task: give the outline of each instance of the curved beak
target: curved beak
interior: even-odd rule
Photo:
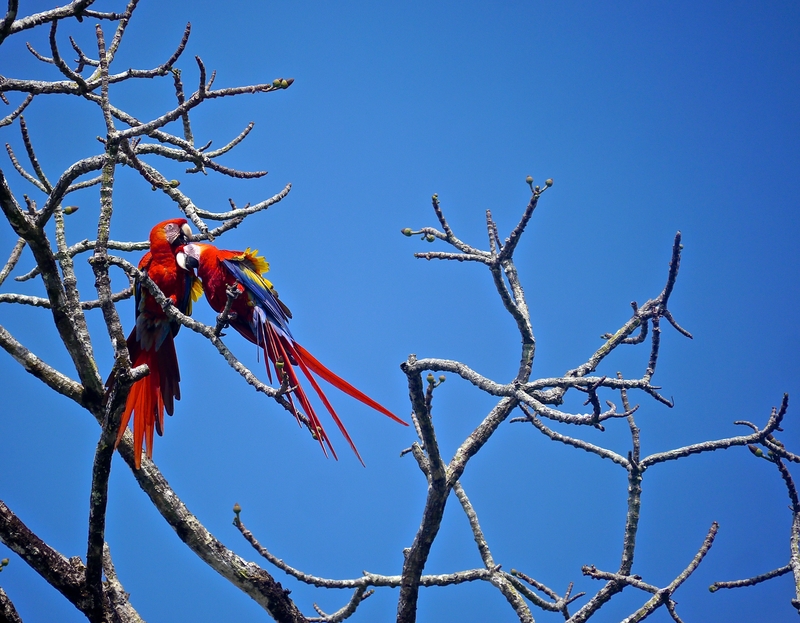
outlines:
[[[175,255],[176,262],[181,269],[188,271],[186,272],[191,272],[199,266],[199,264],[197,260],[183,252],[180,252]]]
[[[176,256],[176,261],[180,267],[185,270],[190,271],[199,267],[199,249],[197,245],[191,243],[185,245],[181,251]]]
[[[186,244],[191,242],[192,233],[191,229],[188,224],[185,223],[181,225],[179,239],[179,243]]]

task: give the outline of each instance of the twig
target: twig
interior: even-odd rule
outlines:
[[[132,433],[127,430],[118,448],[120,454],[129,466],[139,485],[167,522],[190,549],[202,560],[218,573],[252,598],[278,621],[296,623],[305,623],[305,619],[288,596],[287,592],[264,570],[253,563],[246,561],[227,548],[209,532],[189,510],[170,486],[152,461],[142,456],[140,469],[135,468]]]
[[[496,573],[500,568],[495,563],[478,520],[477,514],[459,481],[453,485],[453,489],[469,521],[473,536],[486,569]],[[529,608],[514,586],[505,575],[494,573],[490,581],[504,596],[516,613],[520,621],[533,623],[533,617]]]
[[[314,617],[308,619],[309,623],[339,623],[345,620],[354,614],[358,606],[375,591],[365,589],[367,587],[358,587],[347,604],[344,607],[332,614],[326,614],[314,603],[315,610],[322,616]]]
[[[531,422],[534,426],[552,440],[584,450],[609,460],[627,469],[629,468],[630,464],[628,460],[620,455],[612,451],[579,439],[560,434],[544,425],[538,417],[529,411],[526,405],[520,405],[520,409],[526,413],[527,421]]]
[[[248,207],[236,209],[226,212],[217,213],[198,208],[196,211],[198,216],[212,220],[223,220],[234,219],[251,215],[266,209],[279,202],[288,195],[292,187],[290,182],[280,192],[268,199]]]
[[[138,0],[129,0],[125,10],[122,14],[117,14],[117,27],[113,38],[106,52],[106,59],[107,65],[110,65],[114,58],[132,14],[138,4]],[[101,67],[100,62],[97,67]]]
[[[788,564],[784,566],[766,573],[754,576],[746,579],[731,581],[721,581],[712,583],[709,587],[709,592],[716,592],[719,588],[729,589],[753,586],[776,577],[779,577],[792,571],[792,565]]]
[[[19,120],[21,133],[28,157],[40,182],[46,193],[52,192],[52,186],[45,174],[36,156],[24,117],[20,116]]]
[[[41,182],[25,170],[19,162],[10,145],[6,142],[6,150],[15,169],[22,177],[44,193],[48,192],[47,190]]]
[[[107,247],[109,249],[129,252],[136,251],[140,251],[149,249],[149,241],[133,242],[124,242],[108,240]],[[71,257],[89,251],[93,251],[97,243],[96,240],[91,240],[86,239],[68,248],[66,253]],[[29,280],[36,276],[40,273],[38,265],[22,276],[15,277],[15,280],[21,282]]]
[[[15,267],[18,262],[24,248],[26,244],[24,238],[18,238],[18,239],[6,263],[0,271],[0,284],[1,286],[8,276]]]
[[[398,575],[382,575],[365,571],[361,577],[349,579],[334,579],[318,577],[304,572],[292,567],[279,558],[270,553],[246,527],[238,516],[233,523],[243,536],[260,555],[273,565],[301,582],[321,588],[348,589],[367,588],[372,586],[395,588],[401,586],[402,576]],[[474,569],[439,575],[423,575],[420,579],[420,586],[427,587],[456,585],[480,580],[488,581],[491,574],[498,570],[491,571],[485,569]]]
[[[185,103],[185,96],[181,79],[181,74],[180,70],[174,69],[172,71],[175,91],[178,104],[181,105]],[[194,144],[194,138],[192,133],[190,121],[188,113],[184,113],[182,116],[184,135],[185,140],[191,144]]]
[[[767,436],[773,432],[779,427],[788,407],[788,394],[785,394],[779,410],[773,409],[768,421],[763,430],[755,432],[751,435],[734,437],[698,443],[664,452],[652,454],[642,460],[640,464],[643,470],[655,464],[671,460],[675,460],[686,456],[744,445],[759,443]]]
[[[34,95],[32,94],[28,94],[21,104],[12,112],[8,115],[0,120],[0,128],[11,124],[16,118],[20,116],[27,106],[33,101]],[[1,41],[1,34],[0,39]]]
[[[645,604],[635,613],[623,621],[623,623],[635,623],[644,619],[654,612],[659,606],[670,602],[673,594],[680,586],[694,571],[702,561],[712,545],[719,525],[714,521],[701,547],[695,556],[686,568],[666,587],[660,590]]]
[[[522,216],[518,224],[506,239],[503,248],[498,255],[498,259],[503,260],[510,259],[536,207],[541,194],[545,189],[533,191],[531,199]]]
[[[78,87],[77,93],[80,94],[90,89],[83,77],[79,74],[73,71],[62,59],[59,52],[56,39],[58,20],[54,20],[51,24],[49,40],[52,55],[52,61],[65,76],[71,81],[76,83]]]

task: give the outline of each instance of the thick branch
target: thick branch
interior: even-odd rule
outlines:
[[[119,447],[119,452],[131,469],[139,485],[179,537],[198,557],[262,606],[276,621],[290,623],[305,623],[305,619],[280,585],[265,571],[253,563],[246,561],[227,548],[211,534],[187,508],[172,489],[152,461],[143,456],[140,469],[135,468],[132,433],[127,430]]]
[[[449,491],[446,470],[440,454],[428,408],[426,404],[421,375],[419,373],[407,372],[404,365],[400,367],[406,372],[411,402],[418,421],[424,446],[429,462],[428,491],[422,520],[411,547],[407,550],[403,567],[397,614],[397,623],[413,623],[416,619],[420,579],[432,545],[440,527]]]
[[[43,382],[53,390],[73,400],[84,407],[84,390],[81,385],[45,363],[16,340],[4,327],[0,324],[0,346],[7,352],[31,374]]]
[[[0,623],[22,623],[22,620],[10,599],[2,588],[0,588]]]
[[[4,24],[0,34],[0,44],[8,36],[24,30],[30,29],[40,25],[60,19],[77,16],[81,16],[84,10],[94,2],[94,0],[75,0],[67,5],[32,15],[13,21],[6,29]],[[13,14],[16,15],[16,4],[15,2]],[[5,18],[12,14],[11,9]]]
[[[4,503],[0,500],[0,540],[17,554],[52,586],[57,590],[82,612],[88,614],[91,609],[91,599],[87,591],[82,570],[61,554],[49,546],[28,528]]]

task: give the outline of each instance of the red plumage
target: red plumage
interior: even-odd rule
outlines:
[[[163,436],[164,410],[171,416],[174,411],[174,400],[180,400],[180,373],[173,339],[181,325],[171,320],[148,290],[137,283],[135,287],[136,325],[126,340],[132,367],[147,364],[150,373],[131,387],[122,416],[116,444],[120,441],[132,415],[133,418],[134,452],[136,469],[140,467],[142,448],[145,442],[148,459],[152,457],[154,431]],[[138,265],[183,314],[191,314],[192,288],[195,278],[192,270],[187,270],[182,249],[192,234],[185,219],[172,219],[158,224],[150,231],[150,248]]]
[[[324,366],[293,338],[287,325],[292,313],[279,299],[271,283],[261,276],[270,269],[268,263],[254,251],[232,251],[222,250],[208,244],[192,243],[183,248],[188,261],[196,260],[198,277],[203,281],[203,290],[211,307],[220,314],[225,309],[228,299],[227,288],[234,285],[239,291],[239,295],[232,303],[229,324],[248,340],[263,349],[268,375],[271,381],[271,363],[279,382],[285,372],[294,391],[285,394],[294,408],[294,395],[305,412],[324,451],[326,445],[336,459],[336,453],[298,377],[296,368],[300,369],[317,394],[359,460],[363,462],[354,443],[341,420],[317,381],[315,375],[356,399],[403,425],[408,424]]]

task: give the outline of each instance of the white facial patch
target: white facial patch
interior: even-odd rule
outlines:
[[[178,266],[184,270],[189,271],[189,269],[187,266],[187,257],[184,252],[180,252],[175,255],[175,259]]]

